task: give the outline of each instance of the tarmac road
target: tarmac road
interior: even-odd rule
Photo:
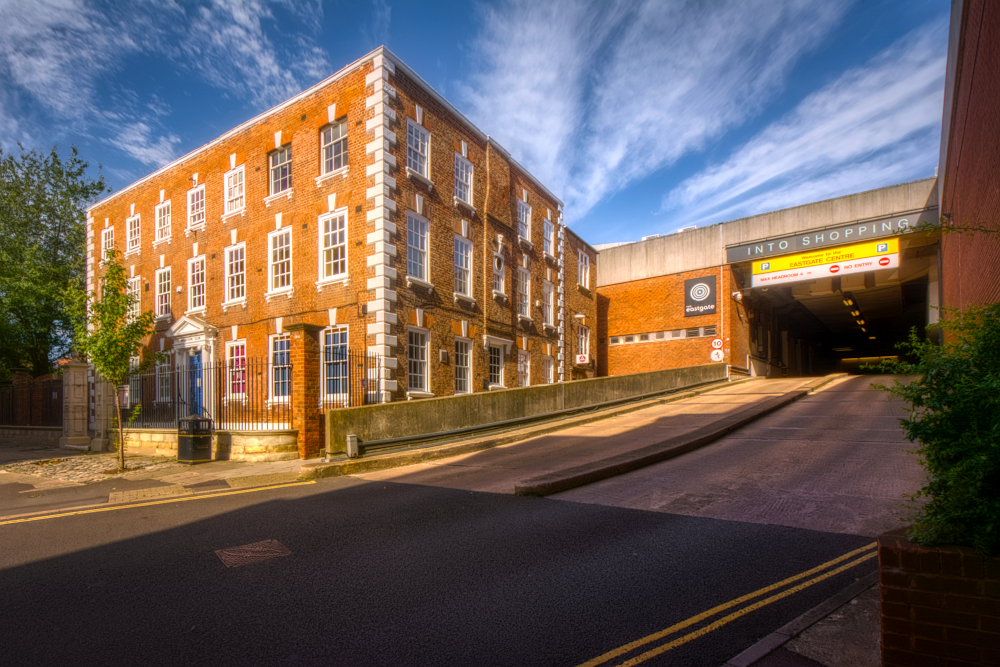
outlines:
[[[817,418],[818,411],[862,415],[879,423],[898,412],[860,378],[832,386],[697,452],[626,475],[547,498],[384,480],[337,478],[267,490],[231,491],[47,519],[0,523],[0,616],[4,629],[4,661],[13,664],[145,664],[506,665],[718,665],[874,569],[871,531],[897,511],[892,485],[864,486],[874,459],[909,476],[913,471],[898,457],[905,445],[884,431],[873,445],[849,447],[853,434],[837,440],[822,434],[836,427]],[[226,567],[215,551],[275,539],[292,553],[233,568]],[[728,502],[695,502],[690,496],[699,479],[720,494],[725,472],[754,483],[728,485]],[[808,512],[786,512],[773,496],[811,490]],[[789,439],[775,436],[788,421],[793,419],[818,430]],[[594,659],[655,633],[663,635],[605,660]],[[656,503],[648,503],[655,478],[663,480]],[[822,502],[861,510],[823,512]],[[860,548],[860,553],[831,565],[830,561]],[[883,489],[865,505],[868,487]]]

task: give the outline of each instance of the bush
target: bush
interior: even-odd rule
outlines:
[[[945,309],[940,325],[945,333],[945,343],[941,346],[920,338],[915,329],[898,348],[913,361],[899,360],[884,361],[880,367],[883,371],[918,377],[914,381],[881,388],[907,402],[908,418],[900,420],[907,439],[919,444],[916,452],[928,474],[928,482],[912,499],[925,497],[929,500],[911,519],[915,521],[908,534],[909,539],[924,545],[949,544],[973,547],[984,553],[1000,554],[1000,303],[961,311]]]

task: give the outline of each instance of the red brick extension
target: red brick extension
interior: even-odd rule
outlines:
[[[882,620],[882,667],[947,667],[1000,665],[1000,558],[982,556],[970,549],[958,547],[923,547],[907,540],[904,528],[883,535],[878,539]]]

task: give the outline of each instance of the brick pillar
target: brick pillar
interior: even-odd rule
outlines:
[[[318,335],[323,328],[319,325],[299,323],[283,326],[284,330],[290,332],[290,352],[292,368],[292,395],[291,399],[292,427],[298,431],[297,440],[300,459],[317,458],[324,448],[323,438],[322,415],[319,405],[319,375],[320,345]]]

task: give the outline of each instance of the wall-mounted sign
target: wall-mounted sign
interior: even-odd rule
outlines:
[[[577,354],[576,357],[576,365],[585,365],[589,364],[589,354]]]
[[[890,236],[906,232],[921,224],[938,224],[938,209],[934,207],[917,213],[833,227],[727,247],[726,252],[727,262],[731,263],[791,253],[807,252],[817,248],[855,243],[874,238]]]
[[[714,362],[721,362],[724,358],[724,354],[723,350],[719,349],[713,349],[710,354],[710,360]]]
[[[723,348],[724,344],[723,340],[720,338],[716,338],[711,341],[711,345],[712,349],[718,350]]]
[[[880,241],[875,241],[843,247],[827,248],[813,252],[778,257],[754,262],[752,266],[752,287],[758,287],[802,281],[847,274],[899,267],[899,238],[888,238]]]
[[[716,280],[716,275],[690,279],[685,281],[684,313],[685,317],[713,314],[717,313]]]

